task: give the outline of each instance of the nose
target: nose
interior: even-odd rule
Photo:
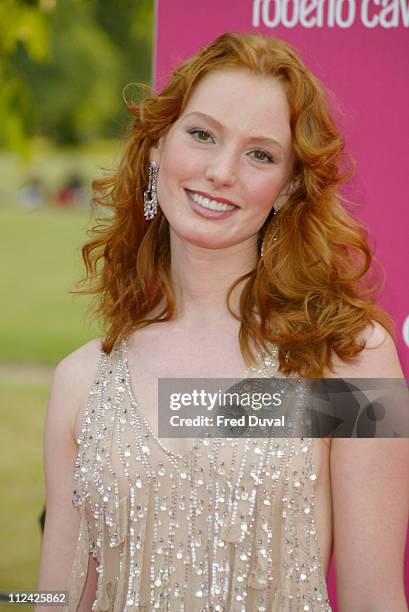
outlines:
[[[205,173],[205,178],[210,182],[216,185],[225,186],[231,186],[237,181],[238,167],[238,161],[236,153],[232,151],[223,150],[216,154],[214,152],[213,154],[208,162]]]

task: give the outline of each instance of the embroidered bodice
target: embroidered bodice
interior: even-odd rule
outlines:
[[[80,527],[74,561],[69,581],[70,611],[77,608],[85,582],[89,553],[98,561],[98,585],[93,611],[140,611],[199,612],[212,611],[235,612],[330,612],[325,577],[331,543],[331,500],[328,469],[329,453],[327,445],[319,439],[239,438],[199,438],[188,453],[180,455],[166,448],[153,432],[132,392],[127,359],[127,345],[124,341],[108,355],[102,353],[83,419],[75,470],[73,502],[80,514]],[[252,377],[274,376],[278,373],[274,353],[250,371]]]

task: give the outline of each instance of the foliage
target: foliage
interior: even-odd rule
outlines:
[[[46,136],[61,144],[82,142],[98,137],[118,136],[125,117],[125,105],[122,100],[122,90],[127,83],[134,81],[150,82],[150,65],[153,25],[153,0],[44,0],[27,4],[14,0],[5,0],[0,6],[0,82],[3,94],[0,104],[0,145],[21,149],[26,139],[38,135]]]
[[[30,106],[30,88],[23,76],[14,70],[14,60],[19,48],[24,49],[29,61],[39,66],[47,59],[49,51],[48,44],[48,23],[46,13],[34,5],[21,3],[17,0],[3,0],[0,4],[0,87],[1,91],[0,102],[0,145],[8,145],[14,148],[23,149],[25,145],[25,137],[27,130],[27,118]]]

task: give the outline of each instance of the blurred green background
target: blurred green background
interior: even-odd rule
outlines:
[[[69,294],[83,274],[80,250],[92,221],[89,202],[91,180],[115,167],[119,158],[124,128],[130,119],[123,97],[124,87],[133,82],[150,83],[154,10],[154,0],[0,0],[0,262],[2,297],[0,304],[0,539],[0,592],[36,589],[41,542],[40,517],[44,503],[42,440],[45,412],[53,368],[67,354],[90,339],[101,334],[101,327],[87,315],[89,298]],[[0,602],[1,610],[17,608]]]

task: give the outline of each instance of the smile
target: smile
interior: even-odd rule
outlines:
[[[218,201],[214,199],[210,199],[198,193],[192,191],[186,190],[190,198],[201,206],[207,209],[215,211],[224,212],[231,211],[238,207],[234,206],[236,205],[231,205],[224,203]]]

